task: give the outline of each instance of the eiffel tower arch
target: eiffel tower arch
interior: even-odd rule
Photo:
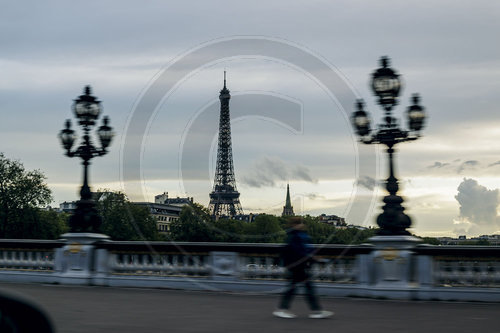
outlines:
[[[236,215],[242,215],[243,211],[239,199],[240,194],[237,190],[234,172],[231,139],[230,114],[229,108],[230,92],[226,87],[226,73],[224,70],[224,85],[219,97],[221,105],[220,112],[217,160],[213,191],[210,194],[210,198],[209,209],[213,218],[217,219],[221,217],[232,217]]]

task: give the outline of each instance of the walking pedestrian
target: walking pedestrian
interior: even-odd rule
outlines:
[[[283,318],[294,318],[297,316],[289,310],[292,301],[297,289],[297,284],[303,283],[305,287],[307,300],[311,311],[308,318],[314,318],[318,319],[331,317],[334,312],[323,310],[321,307],[310,276],[310,267],[314,260],[313,253],[313,249],[310,243],[310,239],[305,230],[305,226],[302,218],[298,217],[290,218],[290,227],[288,231],[288,238],[282,254],[283,262],[287,270],[288,285],[280,300],[279,308],[273,312],[273,315]]]

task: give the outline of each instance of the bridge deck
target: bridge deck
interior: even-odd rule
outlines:
[[[50,314],[58,332],[203,332],[316,332],[438,332],[498,332],[500,325],[500,304],[484,303],[425,302],[417,301],[394,301],[348,298],[321,298],[324,309],[333,310],[336,314],[333,318],[324,320],[314,320],[306,318],[308,311],[302,296],[296,298],[292,308],[300,317],[292,320],[274,318],[271,313],[277,302],[279,295],[258,295],[197,292],[157,289],[137,289],[1,283],[0,289],[21,293],[43,307]]]

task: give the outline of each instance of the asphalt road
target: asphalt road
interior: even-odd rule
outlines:
[[[302,295],[295,299],[292,310],[300,316],[295,319],[282,319],[273,317],[271,313],[277,303],[278,295],[257,295],[183,291],[159,289],[142,289],[0,283],[0,290],[5,290],[21,294],[43,307],[49,313],[58,332],[192,332],[326,332],[410,332],[434,332],[445,333],[469,332],[500,332],[500,303],[425,302],[421,301],[393,301],[351,298],[321,298],[324,309],[335,311],[335,316],[329,319],[307,319],[308,310]]]

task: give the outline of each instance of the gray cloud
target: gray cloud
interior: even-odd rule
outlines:
[[[378,184],[377,180],[374,179],[374,178],[367,176],[361,176],[357,179],[356,184],[366,188],[369,190],[373,190]]]
[[[435,161],[434,164],[427,166],[426,169],[431,170],[437,170],[447,172],[454,172],[457,174],[461,174],[465,171],[474,171],[478,170],[481,166],[480,162],[476,160],[469,160],[463,161],[460,159],[456,159],[450,162],[445,162]]]
[[[456,227],[455,232],[460,233],[475,233],[481,231],[485,232],[489,230],[495,230],[499,225],[500,219],[497,213],[497,209],[500,203],[499,194],[499,189],[491,190],[479,184],[476,180],[464,178],[464,179],[457,189],[459,193],[454,197],[460,205],[460,213],[459,218],[455,222]]]
[[[324,196],[317,193],[305,193],[304,196],[311,200],[325,200],[328,199]]]
[[[500,161],[495,162],[493,163],[488,165],[488,167],[492,167],[498,165],[500,165]]]
[[[478,161],[474,160],[469,160],[460,164],[457,169],[457,173],[461,173],[465,170],[475,169],[476,167],[480,165],[480,164]]]
[[[317,181],[310,173],[309,169],[302,165],[297,164],[293,165],[290,163],[276,157],[272,157],[264,156],[254,162],[252,168],[242,177],[241,181],[242,183],[251,187],[274,187],[278,181],[285,181],[296,180],[316,183]]]
[[[450,163],[443,163],[438,161],[437,160],[434,164],[427,167],[429,169],[439,169],[450,165]]]

